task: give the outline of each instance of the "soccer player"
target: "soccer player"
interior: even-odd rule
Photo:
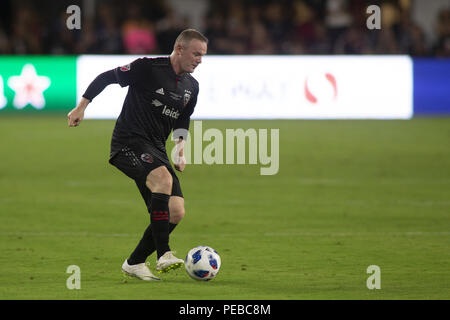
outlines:
[[[121,113],[116,122],[112,137],[109,162],[129,177],[134,180],[146,204],[150,217],[150,222],[136,248],[122,265],[122,272],[143,280],[161,280],[150,271],[145,261],[155,250],[157,255],[156,269],[159,273],[178,268],[183,265],[183,260],[175,257],[169,246],[169,235],[185,215],[184,200],[179,181],[170,163],[165,146],[167,138],[172,130],[176,146],[176,155],[174,161],[174,168],[181,172],[185,169],[186,162],[183,151],[190,119],[196,105],[199,88],[196,80],[190,75],[202,61],[202,57],[206,54],[208,39],[195,29],[187,29],[180,33],[175,42],[173,51],[169,57],[151,58],[140,58],[127,65],[107,71],[97,76],[88,87],[77,106],[68,114],[68,126],[77,127],[83,119],[86,107],[107,85],[117,83],[122,87],[129,86]]]

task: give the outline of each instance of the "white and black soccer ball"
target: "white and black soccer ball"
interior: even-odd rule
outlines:
[[[221,264],[221,259],[218,253],[212,248],[208,246],[197,246],[189,251],[185,259],[185,267],[186,271],[190,277],[196,280],[204,281],[208,281],[212,279],[216,276],[219,271]]]

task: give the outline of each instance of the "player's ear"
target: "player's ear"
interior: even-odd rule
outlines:
[[[179,42],[176,46],[176,53],[179,55],[181,55],[183,50],[184,50],[184,48],[182,44],[180,43]]]

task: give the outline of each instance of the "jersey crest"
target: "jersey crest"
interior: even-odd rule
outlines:
[[[183,101],[184,101],[184,105],[185,107],[188,103],[191,97],[191,92],[189,90],[185,90]]]

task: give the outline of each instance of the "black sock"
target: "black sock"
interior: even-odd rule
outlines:
[[[169,211],[168,204],[170,197],[168,194],[156,193],[152,193],[151,198],[151,209],[149,209],[151,223],[145,232],[143,237],[137,247],[139,259],[135,259],[133,255],[130,259],[129,263],[142,263],[137,261],[142,261],[142,257],[144,253],[149,246],[150,241],[153,240],[153,244],[157,252],[157,258],[159,259],[165,252],[170,251],[169,242]]]
[[[150,224],[145,231],[143,236],[135,249],[128,259],[128,264],[132,265],[142,263],[144,263],[148,256],[150,256],[156,249],[156,247],[153,239],[152,228],[152,224]],[[174,230],[177,224],[169,223],[169,234]]]
[[[159,193],[152,193],[151,202],[151,211],[150,213],[152,228],[151,227],[153,239],[156,247],[157,255],[158,260],[165,252],[170,251],[169,242],[169,208],[168,203],[171,195]]]

